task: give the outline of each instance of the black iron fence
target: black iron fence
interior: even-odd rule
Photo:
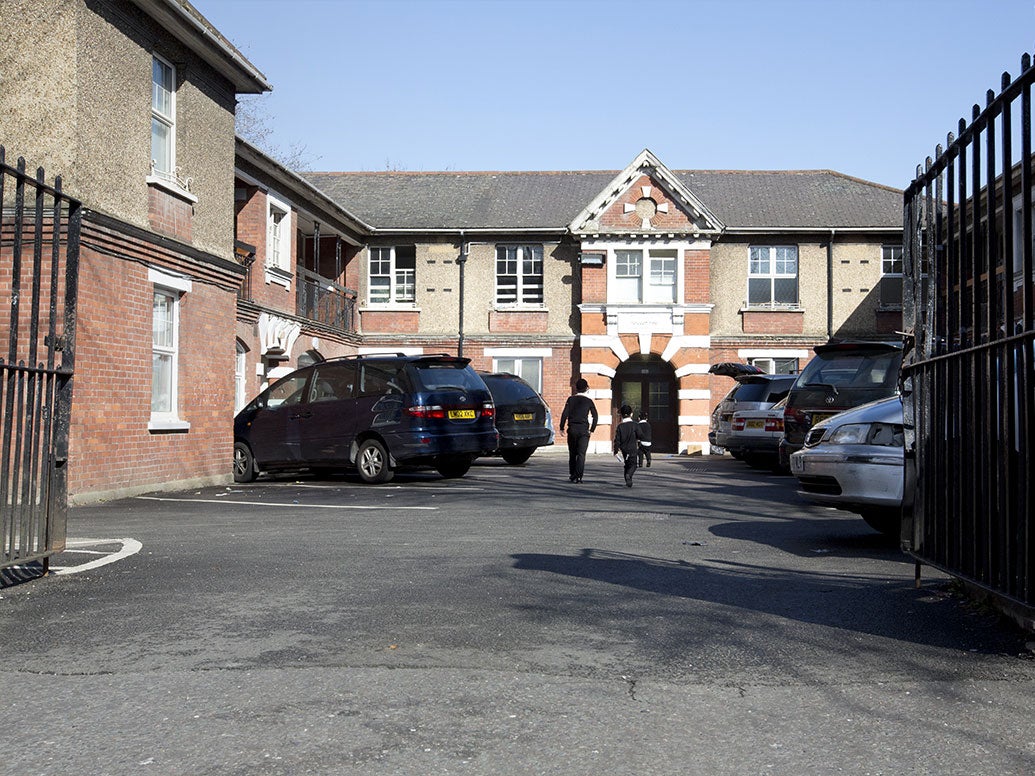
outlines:
[[[904,323],[913,339],[903,370],[908,492],[913,498],[903,523],[903,545],[915,558],[1027,607],[1035,607],[1035,479],[1032,475],[1035,393],[1033,229],[1031,90],[1035,72],[1026,53],[1017,80],[1004,73],[1000,93],[988,92],[984,109],[975,104],[970,122],[960,120],[958,129],[917,174],[904,196]]]
[[[26,173],[25,159],[18,159],[16,167],[7,166],[4,147],[0,146],[0,340],[0,380],[0,523],[2,527],[1,568],[36,560],[46,564],[50,555],[64,549],[66,534],[68,445],[74,361],[81,216],[81,204],[63,193],[59,177],[52,186],[46,184],[43,168],[38,169],[34,178]]]

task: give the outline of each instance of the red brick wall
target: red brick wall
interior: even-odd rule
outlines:
[[[391,334],[404,334],[418,331],[419,323],[419,312],[415,311],[364,310],[360,312],[361,326],[361,331]]]
[[[156,185],[149,185],[148,190],[149,216],[150,226],[154,231],[189,244],[192,240],[193,203],[175,195]]]
[[[651,186],[651,197],[659,206],[664,203],[668,205],[668,213],[659,210],[650,221],[651,226],[658,230],[684,231],[692,224],[678,203],[669,197],[665,191],[649,176],[643,175],[601,216],[601,225],[607,229],[613,229],[639,231],[642,225],[641,218],[635,211],[625,212],[625,204],[633,205],[642,198],[642,186]]]
[[[599,267],[581,266],[581,301],[587,303],[606,303],[607,283],[607,269],[605,265]]]
[[[216,481],[229,476],[232,447],[234,341],[225,334],[234,329],[236,295],[230,280],[215,273],[206,278],[192,260],[177,266],[178,255],[126,237],[114,241],[109,233],[104,254],[93,249],[95,242],[85,230],[80,265],[80,293],[70,447],[69,494],[75,500],[89,500],[91,494],[128,494],[179,482]],[[149,430],[152,370],[152,305],[154,284],[148,279],[148,267],[141,259],[154,263],[169,273],[180,271],[193,277],[190,291],[181,296],[179,316],[179,418],[190,423],[188,432],[154,432]],[[113,248],[125,254],[126,261],[109,255]]]
[[[542,333],[547,331],[548,314],[544,311],[489,311],[489,331],[494,333],[498,332],[519,333]]]
[[[743,333],[748,334],[803,334],[804,315],[801,311],[771,312],[744,311],[743,316]]]
[[[686,250],[684,257],[684,264],[685,272],[684,285],[685,301],[689,304],[706,304],[712,302],[710,284],[710,250]]]

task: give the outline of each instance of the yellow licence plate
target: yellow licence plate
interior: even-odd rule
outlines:
[[[764,422],[760,419],[754,419],[746,421],[746,427],[750,429],[760,429],[764,427]]]
[[[470,420],[475,418],[475,411],[472,409],[467,409],[463,410],[448,410],[448,418],[451,420]]]
[[[836,413],[813,413],[812,418],[812,424],[815,425],[831,417]]]
[[[534,414],[530,413],[515,413],[513,417],[515,421],[532,421],[534,418]]]

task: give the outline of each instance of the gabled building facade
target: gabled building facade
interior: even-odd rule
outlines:
[[[797,372],[812,355],[812,347],[831,338],[893,336],[901,321],[901,192],[829,171],[752,172],[671,170],[647,149],[622,170],[609,172],[495,173],[309,173],[305,178],[372,228],[366,245],[356,256],[359,330],[363,348],[425,352],[461,352],[482,369],[517,372],[539,388],[551,406],[560,407],[578,376],[588,380],[602,420],[590,449],[607,451],[617,407],[624,402],[648,412],[659,452],[706,452],[710,411],[732,383],[708,373],[710,365],[725,361],[751,362],[770,372]]]

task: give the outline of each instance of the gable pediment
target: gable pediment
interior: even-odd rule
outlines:
[[[649,150],[645,149],[630,165],[611,181],[569,225],[570,232],[584,235],[615,234],[644,236],[667,234],[688,235],[695,237],[720,234],[725,227],[692,192],[661,163]]]

